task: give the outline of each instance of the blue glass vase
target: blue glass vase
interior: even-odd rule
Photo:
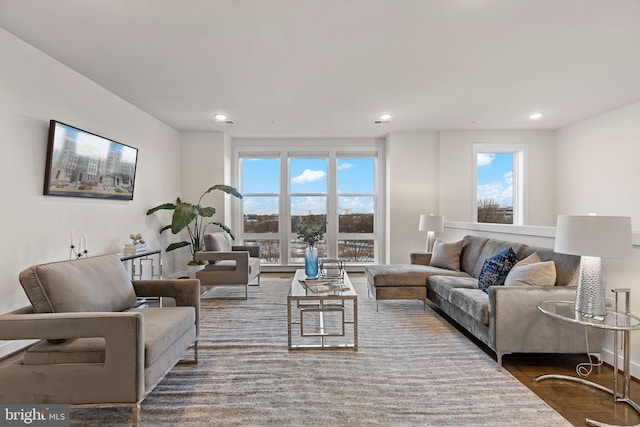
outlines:
[[[305,272],[308,279],[318,279],[318,251],[316,247],[312,246],[308,246],[305,250]]]

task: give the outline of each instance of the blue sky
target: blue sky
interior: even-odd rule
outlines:
[[[478,198],[491,198],[495,200],[502,206],[513,206],[513,153],[479,153],[477,160],[477,187]]]
[[[326,194],[328,190],[328,158],[290,158],[290,166],[289,183],[292,195],[291,211],[293,215],[302,215],[310,213],[319,214],[326,213]],[[340,212],[349,211],[353,213],[373,213],[373,197],[367,194],[374,194],[375,186],[374,168],[375,158],[341,158],[337,162],[338,203]],[[244,212],[251,214],[277,213],[278,205],[278,198],[273,196],[251,196],[247,193],[279,193],[280,183],[280,159],[243,159],[243,182],[240,190],[244,196]]]

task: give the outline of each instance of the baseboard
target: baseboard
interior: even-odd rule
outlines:
[[[614,357],[613,351],[606,349],[602,349],[602,355],[604,362],[608,364],[613,367]],[[630,373],[633,379],[638,381],[640,377],[640,365],[632,361],[630,363]],[[623,364],[622,356],[623,355],[619,354],[618,359],[618,368],[621,369],[624,367]]]

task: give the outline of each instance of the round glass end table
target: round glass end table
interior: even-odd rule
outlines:
[[[627,296],[625,310],[620,310],[608,308],[606,316],[596,317],[590,317],[575,311],[575,301],[544,301],[538,304],[538,309],[543,313],[555,319],[592,328],[597,328],[614,332],[613,358],[614,362],[613,370],[614,382],[613,389],[608,388],[594,382],[580,378],[566,375],[554,374],[541,375],[535,378],[535,382],[550,379],[557,379],[575,382],[596,388],[612,395],[614,402],[622,402],[628,404],[640,415],[640,406],[631,400],[629,395],[630,377],[630,342],[629,337],[631,331],[640,329],[640,318],[628,313],[629,294],[627,289],[623,290],[614,290],[614,292],[626,292]],[[619,386],[618,381],[619,339],[621,339],[622,349],[623,379],[622,392],[618,392]],[[586,418],[587,425],[594,426],[611,426],[611,425]]]

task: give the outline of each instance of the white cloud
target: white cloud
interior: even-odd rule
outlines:
[[[348,211],[352,213],[373,213],[373,197],[366,197],[362,198],[358,196],[353,197],[340,197],[340,203],[339,210],[342,215]]]
[[[477,199],[492,199],[496,202],[501,206],[512,206],[513,202],[512,195],[513,197],[513,187],[500,182],[492,182],[484,185],[478,186],[477,195]]]
[[[324,171],[317,170],[305,169],[301,174],[291,179],[291,183],[302,184],[309,183],[321,180],[325,178],[326,174]]]
[[[294,215],[318,214],[322,214],[326,213],[326,198],[322,196],[318,197],[312,196],[307,196],[305,197],[296,197],[292,199],[291,209],[291,213]]]
[[[477,158],[477,165],[478,167],[491,165],[490,164],[495,158],[495,154],[487,153],[478,153]]]
[[[353,166],[353,164],[351,163],[342,163],[338,166],[338,170],[342,170],[352,168]]]
[[[513,184],[513,171],[508,171],[510,172],[505,173],[503,177],[506,183],[510,186]]]

